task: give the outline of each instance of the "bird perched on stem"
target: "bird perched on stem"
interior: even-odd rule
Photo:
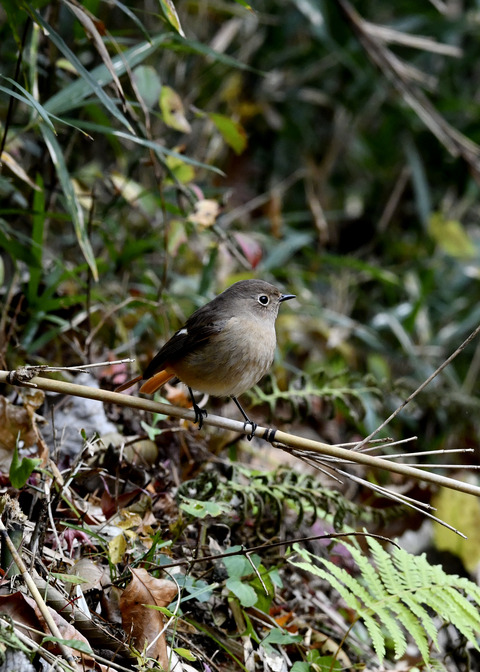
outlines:
[[[192,314],[183,327],[172,336],[151,361],[143,373],[116,388],[119,393],[137,382],[144,381],[140,389],[141,393],[152,394],[175,376],[188,387],[196,419],[200,429],[208,412],[198,406],[193,395],[193,389],[217,397],[231,397],[245,418],[245,426],[250,423],[252,430],[247,438],[252,439],[257,425],[249,419],[239,402],[237,397],[253,386],[266,374],[273,362],[276,345],[275,323],[280,305],[284,301],[296,298],[291,294],[284,294],[274,286],[264,281],[251,279],[237,282]]]

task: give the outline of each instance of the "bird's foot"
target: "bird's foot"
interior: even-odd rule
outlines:
[[[199,431],[203,425],[204,418],[206,418],[208,414],[206,410],[199,407],[195,400],[192,389],[189,386],[188,388],[195,416],[194,423],[198,425]]]
[[[198,424],[199,431],[202,427],[204,418],[206,418],[208,414],[206,410],[205,409],[201,409],[196,403],[194,403],[193,408],[195,415],[194,423]]]
[[[247,426],[250,425],[251,427],[251,431],[246,437],[248,441],[252,440],[256,430],[258,426],[257,423],[254,422],[248,419],[244,424],[244,428],[245,432],[247,430]]]
[[[236,397],[232,396],[231,398],[234,402],[242,414],[245,421],[244,424],[244,430],[247,431],[247,425],[251,425],[251,432],[246,436],[247,440],[251,441],[253,437],[258,426],[255,422],[251,421],[247,415]]]

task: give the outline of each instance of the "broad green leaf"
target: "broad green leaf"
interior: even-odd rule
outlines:
[[[230,578],[236,578],[238,579],[252,573],[252,567],[250,563],[244,555],[239,554],[237,555],[233,555],[223,558],[223,563]],[[230,552],[241,551],[241,546],[236,546],[229,548]]]
[[[18,451],[18,447],[16,444],[13,454],[9,472],[9,477],[11,485],[16,489],[22,489],[33,472],[43,461],[39,458],[30,458],[24,457],[20,462]]]
[[[64,159],[63,152],[55,136],[48,126],[41,124],[40,127],[42,133],[60,182],[65,199],[67,208],[71,216],[78,242],[92,273],[94,280],[98,281],[98,273],[95,258],[93,252],[87,233],[82,209],[78,201],[74,187]]]
[[[247,583],[245,583],[238,579],[232,578],[226,580],[226,586],[238,599],[243,607],[248,608],[253,607],[257,601],[257,595],[255,590]]]
[[[159,98],[162,87],[162,82],[156,69],[149,65],[138,65],[133,71],[133,76],[138,94],[144,102],[149,108],[153,108]]]
[[[237,155],[241,154],[245,150],[247,143],[247,138],[245,130],[240,123],[234,121],[225,115],[214,113],[209,113],[208,116],[212,121],[221,134],[226,143],[234,150]]]

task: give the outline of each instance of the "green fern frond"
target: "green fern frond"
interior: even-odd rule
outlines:
[[[292,564],[326,580],[341,596],[349,608],[356,611],[356,620],[363,620],[380,662],[386,655],[387,641],[393,644],[395,658],[400,659],[404,655],[407,645],[406,633],[415,643],[426,664],[431,664],[430,642],[438,649],[438,627],[429,610],[444,622],[452,624],[473,647],[480,649],[477,639],[480,632],[480,614],[477,607],[480,603],[480,588],[466,578],[446,574],[441,566],[429,564],[425,555],[414,556],[401,549],[395,548],[390,555],[374,538],[368,537],[368,543],[371,555],[371,560],[360,550],[357,544],[341,541],[349,550],[360,574],[357,578],[325,558],[318,557],[295,545],[295,550],[300,559],[289,559]]]
[[[371,375],[361,377],[343,367],[340,371],[327,371],[322,368],[309,375],[305,374],[291,381],[288,390],[280,390],[275,377],[270,377],[270,387],[268,391],[257,386],[250,390],[249,394],[252,405],[267,404],[272,414],[274,413],[276,406],[279,401],[287,402],[290,406],[293,414],[299,416],[311,413],[312,400],[320,398],[341,408],[342,412],[357,421],[368,413],[374,397],[381,394],[377,383]]]
[[[196,500],[222,503],[222,508],[217,517],[233,519],[241,524],[248,519],[253,519],[256,531],[259,537],[272,536],[278,532],[288,510],[290,521],[293,513],[296,517],[294,524],[296,529],[301,525],[312,526],[318,518],[327,519],[336,530],[343,529],[346,522],[383,524],[399,515],[400,507],[393,506],[388,509],[377,509],[370,507],[357,505],[344,497],[339,491],[326,489],[312,474],[300,474],[291,469],[281,468],[267,472],[261,472],[239,464],[234,464],[229,479],[222,479],[213,472],[205,472],[195,479],[182,484],[177,491],[177,498],[181,504],[186,497],[191,505]]]

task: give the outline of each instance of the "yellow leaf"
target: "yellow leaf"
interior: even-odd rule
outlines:
[[[126,510],[122,510],[121,515],[121,520],[117,523],[117,527],[123,530],[128,530],[133,527],[137,527],[141,525],[142,519],[140,515],[136,513]]]
[[[112,564],[118,564],[122,560],[126,550],[127,546],[126,540],[123,534],[119,534],[109,542],[109,556]]]
[[[161,90],[159,103],[163,118],[166,125],[174,129],[184,133],[191,133],[191,127],[186,118],[182,101],[178,94],[169,86],[163,86]]]
[[[466,569],[472,572],[476,569],[480,561],[480,501],[470,495],[445,488],[442,488],[432,501],[432,505],[437,509],[435,515],[439,518],[465,534],[469,539],[463,538],[438,523],[434,523],[434,535],[435,545],[438,550],[446,550],[461,558]]]
[[[1,155],[1,163],[5,165],[20,179],[25,182],[33,189],[40,192],[40,187],[32,181],[20,164],[9,154],[4,150]]]
[[[474,256],[476,251],[474,244],[460,221],[456,220],[447,220],[442,213],[437,212],[431,215],[429,223],[429,232],[431,236],[440,248],[447,254],[455,258],[470,258]]]

